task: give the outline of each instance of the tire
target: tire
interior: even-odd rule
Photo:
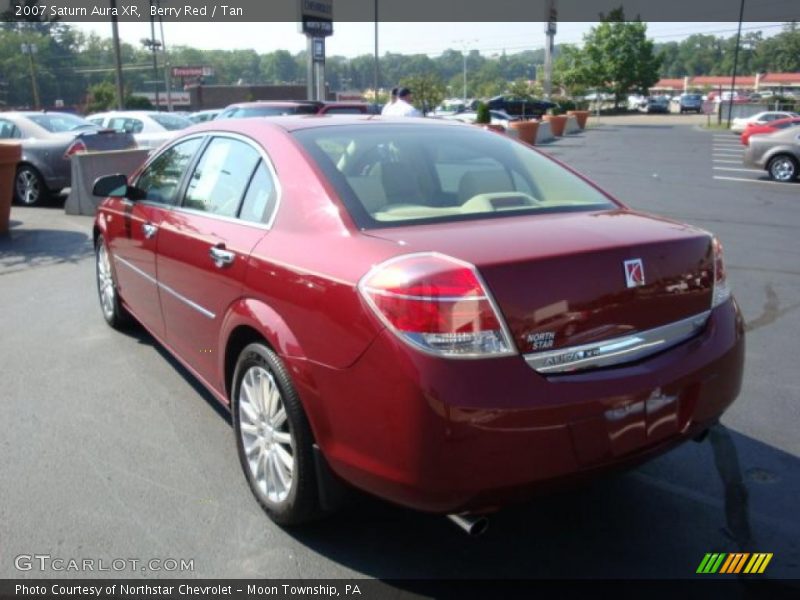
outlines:
[[[95,248],[96,282],[101,311],[106,322],[114,329],[122,330],[130,324],[131,319],[130,315],[121,304],[111,263],[110,254],[106,246],[103,235],[97,237]]]
[[[261,343],[253,343],[244,348],[238,358],[232,385],[232,405],[235,436],[240,463],[251,490],[262,508],[274,522],[282,526],[297,525],[320,517],[324,511],[320,509],[313,452],[313,435],[295,389],[283,364],[277,355]]]
[[[14,183],[14,201],[18,204],[25,206],[35,206],[40,204],[45,200],[49,193],[43,178],[36,168],[28,164],[24,164],[17,167]]]
[[[770,159],[767,168],[768,173],[771,179],[781,182],[790,182],[798,177],[798,161],[788,154],[779,154]]]

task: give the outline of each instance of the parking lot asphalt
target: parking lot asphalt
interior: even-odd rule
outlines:
[[[797,366],[800,308],[800,184],[782,186],[719,178],[715,156],[720,134],[701,130],[689,119],[626,122],[605,117],[588,131],[544,147],[544,151],[580,170],[630,206],[696,224],[716,232],[724,243],[732,288],[743,309],[748,329],[746,372],[742,394],[704,443],[689,443],[637,469],[569,491],[549,495],[493,515],[487,534],[471,540],[442,517],[425,515],[362,497],[333,518],[300,530],[284,531],[270,522],[253,499],[240,471],[230,421],[206,391],[140,328],[119,334],[106,326],[97,307],[89,217],[66,217],[59,208],[13,208],[11,236],[0,240],[0,360],[3,375],[0,414],[0,577],[224,577],[527,578],[531,577],[692,578],[705,552],[757,551],[774,553],[766,578],[800,578],[800,517],[796,508],[800,492],[800,379]],[[94,573],[19,571],[13,566],[19,554],[46,554],[67,559],[166,558],[194,560],[193,572],[133,571]]]

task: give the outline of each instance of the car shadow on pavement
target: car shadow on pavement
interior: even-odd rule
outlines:
[[[21,270],[28,268],[63,263],[73,263],[83,259],[93,254],[92,241],[87,234],[72,230],[46,229],[28,229],[12,227],[6,235],[0,236],[0,274]]]
[[[366,576],[391,580],[392,585],[405,587],[401,579],[452,578],[692,578],[706,552],[771,552],[775,555],[766,577],[797,578],[800,568],[797,543],[800,525],[793,498],[800,497],[800,461],[795,457],[718,425],[703,443],[689,443],[637,469],[567,491],[541,496],[526,504],[507,508],[491,516],[487,534],[472,539],[444,518],[401,509],[373,499],[359,498],[354,505],[325,521],[288,533],[315,551]],[[424,581],[409,582],[410,590],[425,593]]]

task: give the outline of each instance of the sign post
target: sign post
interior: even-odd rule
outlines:
[[[307,36],[307,58],[308,62],[307,75],[307,99],[321,101],[325,100],[325,37],[333,35],[333,0],[299,0],[300,19],[299,24],[300,32]]]
[[[546,14],[545,31],[547,38],[545,47],[544,84],[544,93],[545,99],[549,100],[552,93],[552,66],[554,47],[554,39],[557,29],[557,13],[556,0],[547,0],[546,5]]]

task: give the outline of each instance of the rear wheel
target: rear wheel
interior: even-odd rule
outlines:
[[[14,200],[19,204],[26,206],[33,206],[41,203],[47,197],[48,191],[41,175],[35,167],[24,163],[17,168],[15,177],[14,194]]]
[[[784,182],[789,182],[795,179],[798,175],[798,163],[794,158],[788,155],[779,155],[772,158],[768,164],[767,170],[771,178],[777,181]]]
[[[277,355],[261,343],[253,343],[244,348],[239,357],[235,371],[232,389],[233,418],[239,459],[249,485],[259,503],[272,520],[281,525],[294,525],[317,518],[322,512],[319,505],[313,454],[313,436],[294,387],[283,364]]]

